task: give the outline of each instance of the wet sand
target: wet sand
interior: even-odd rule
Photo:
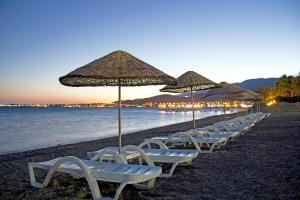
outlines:
[[[292,113],[276,113],[259,123],[244,135],[230,142],[224,147],[211,154],[201,154],[194,161],[191,166],[178,166],[171,178],[159,178],[153,189],[144,191],[136,189],[128,185],[123,191],[120,199],[228,199],[300,199],[299,187],[300,183],[300,112]],[[99,149],[104,147],[117,145],[117,137],[109,138],[69,145],[65,145],[7,155],[0,156],[0,199],[87,199],[91,197],[86,181],[82,179],[77,179],[57,173],[47,188],[37,189],[30,186],[27,164],[29,162],[49,160],[60,156],[73,155],[86,159],[86,152]],[[162,127],[125,135],[123,137],[123,144],[139,144],[145,138],[191,129],[192,121],[178,124]],[[115,184],[99,183],[101,192],[106,195],[114,195]],[[197,122],[198,126],[205,126],[224,119],[222,116],[213,116]],[[39,171],[38,177],[43,177],[44,173]]]

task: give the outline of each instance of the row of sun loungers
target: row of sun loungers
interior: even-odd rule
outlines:
[[[46,187],[49,183],[55,171],[66,173],[78,178],[86,178],[92,194],[93,199],[100,200],[112,199],[107,197],[102,196],[98,185],[97,180],[109,182],[120,183],[120,184],[113,199],[118,199],[124,187],[128,184],[132,184],[139,189],[149,189],[153,187],[157,177],[171,177],[177,165],[191,165],[192,161],[201,153],[210,153],[215,149],[220,148],[230,140],[243,134],[257,123],[271,114],[256,113],[235,118],[228,121],[218,122],[212,125],[201,128],[191,130],[184,132],[180,132],[167,136],[160,136],[149,139],[145,139],[140,145],[136,146],[130,145],[123,147],[120,154],[118,147],[108,147],[92,152],[87,152],[87,155],[90,160],[83,160],[73,156],[63,157],[44,162],[34,162],[28,163],[30,179],[32,187],[41,188]],[[42,184],[35,179],[34,168],[42,169],[49,171]],[[171,169],[167,172],[162,172],[162,168],[154,165],[157,163],[168,163],[172,165]],[[139,163],[135,164],[130,163],[135,161]],[[191,146],[193,149],[186,149]]]

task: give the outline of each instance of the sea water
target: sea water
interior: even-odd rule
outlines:
[[[12,153],[64,144],[68,144],[102,138],[114,136],[118,135],[118,110],[115,108],[54,108],[56,107],[46,108],[13,107],[0,107],[0,154]],[[124,108],[122,111],[122,133],[125,134],[131,132],[183,122],[192,120],[192,112],[166,112],[156,109],[134,108]],[[196,118],[202,118],[210,116],[224,114],[221,110],[204,109],[195,113]]]

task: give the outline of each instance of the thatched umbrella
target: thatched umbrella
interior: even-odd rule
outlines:
[[[202,101],[211,102],[223,100],[241,100],[239,101],[244,100],[244,101],[249,100],[254,100],[254,97],[246,93],[240,93],[236,94],[218,94],[210,96],[208,96],[208,97],[204,95],[201,99]]]
[[[261,99],[261,95],[253,91],[247,89],[243,89],[244,91],[244,92],[234,95],[235,96],[230,99],[236,100],[251,101],[255,103],[256,103],[257,108],[257,112],[258,110],[259,103],[258,103]],[[254,107],[251,107],[251,111],[252,113],[252,108]]]
[[[255,92],[251,90],[246,89],[246,93],[248,93],[248,94],[253,96],[254,98],[255,103],[256,101],[256,111],[259,112],[260,108],[260,102],[262,99],[262,98],[261,94]]]
[[[195,117],[194,108],[194,104],[193,91],[204,90],[219,87],[218,84],[208,79],[193,71],[187,71],[179,77],[177,79],[177,85],[168,85],[161,89],[160,91],[165,92],[182,93],[186,92],[190,92],[191,94],[192,105],[193,105],[192,109],[193,115],[193,122],[194,130],[196,130]]]
[[[77,87],[94,86],[118,86],[118,119],[119,147],[119,151],[121,151],[121,86],[138,86],[153,85],[176,84],[176,79],[170,76],[148,64],[124,51],[115,51],[88,64],[82,67],[78,68],[64,76],[59,78],[60,83],[67,86]]]
[[[250,101],[255,102],[256,100],[256,98],[252,93],[245,89],[245,92],[240,93],[236,95],[237,97],[233,100],[244,101]],[[251,112],[253,112],[253,106],[251,106]],[[248,110],[247,111],[248,113]]]
[[[219,85],[222,87],[218,88],[217,88],[209,90],[203,97],[203,100],[208,100],[214,98],[221,100],[221,98],[224,102],[226,99],[232,100],[233,99],[237,99],[237,96],[242,97],[240,95],[244,92],[246,92],[246,90],[237,86],[230,84],[229,84],[225,82],[221,82]],[[224,109],[224,118],[226,121],[226,113],[225,102],[224,103],[223,105]]]

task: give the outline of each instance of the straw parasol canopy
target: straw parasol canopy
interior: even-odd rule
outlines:
[[[216,94],[211,96],[205,97],[205,94],[201,99],[202,101],[209,102],[213,102],[223,100],[253,100],[253,96],[251,96],[245,93],[239,93],[235,94]]]
[[[204,95],[204,100],[207,97],[215,95],[222,95],[226,97],[226,95],[229,95],[241,93],[246,91],[246,90],[234,85],[226,83],[227,82],[222,82],[218,85],[222,86],[219,88],[217,88],[210,90]]]
[[[251,99],[256,102],[256,111],[259,112],[260,108],[260,102],[262,99],[262,98],[261,94],[255,92],[251,90],[246,89],[246,92],[254,97],[254,99]]]
[[[210,91],[205,95],[202,98],[202,100],[207,101],[216,101],[224,99],[229,100],[250,100],[254,101],[259,99],[260,98],[260,94],[257,93],[247,89],[244,89],[234,85],[231,85],[225,82],[220,83],[221,86],[225,86],[223,88],[219,88],[219,91],[213,90],[215,91]]]
[[[179,77],[177,79],[177,84],[175,85],[168,85],[161,89],[159,91],[166,92],[181,93],[193,91],[204,90],[219,87],[218,84],[197,73],[193,71],[187,71]]]
[[[90,63],[89,63],[82,67],[78,68],[64,76],[59,78],[60,83],[67,86],[77,87],[94,86],[133,86],[156,85],[171,84],[175,84],[176,82],[174,78],[157,69],[149,64],[139,59],[124,51],[115,51]]]
[[[90,63],[89,63],[82,67],[78,68],[71,72],[66,75],[59,78],[60,83],[67,86],[77,87],[96,86],[118,86],[118,122],[119,144],[119,151],[121,154],[121,86],[138,86],[153,85],[176,84],[176,79],[170,76],[141,60],[124,51],[115,51]]]
[[[257,100],[261,100],[262,98],[261,94],[260,94],[248,89],[244,89],[247,91],[245,92],[251,95]]]
[[[228,99],[229,100],[237,99],[241,99],[243,95],[242,93],[244,93],[247,91],[244,89],[239,87],[225,82],[221,82],[219,85],[222,87],[218,88],[217,88],[209,90],[203,97],[204,102],[205,101],[208,101],[212,99],[224,100]],[[226,114],[225,101],[224,104],[224,118],[226,121]],[[244,94],[244,98],[245,96],[247,94]]]
[[[192,109],[193,113],[193,120],[194,132],[196,129],[195,119],[194,106],[193,91],[203,90],[220,87],[218,84],[212,81],[193,71],[187,71],[179,77],[177,79],[177,85],[167,85],[159,91],[164,92],[182,93],[185,92],[191,92],[191,96],[193,107]]]
[[[243,100],[256,101],[257,97],[256,99],[256,96],[252,95],[250,92],[246,91],[244,92],[239,95],[241,97],[236,100]]]

